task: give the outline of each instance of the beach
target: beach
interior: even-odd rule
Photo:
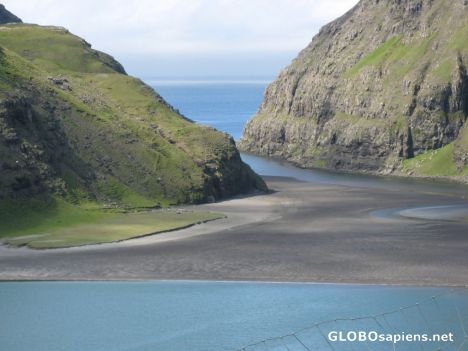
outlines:
[[[306,182],[284,177],[264,177],[272,193],[248,196],[216,203],[195,206],[199,210],[206,210],[224,213],[226,218],[177,231],[121,242],[64,249],[38,250],[1,246],[0,251],[0,279],[5,280],[208,280],[234,280],[419,285],[438,286],[463,286],[467,285],[468,247],[468,222],[462,219],[431,219],[400,216],[394,209],[408,209],[434,205],[447,206],[460,203],[460,198],[424,192],[387,190],[374,187],[358,187]]]

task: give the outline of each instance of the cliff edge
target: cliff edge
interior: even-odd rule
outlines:
[[[356,6],[343,16],[323,27],[312,41],[266,90],[263,102],[258,112],[246,126],[240,144],[241,149],[258,154],[284,158],[301,166],[389,174],[444,176],[466,176],[468,172],[468,128],[465,123],[468,115],[468,2],[464,0],[361,0]]]

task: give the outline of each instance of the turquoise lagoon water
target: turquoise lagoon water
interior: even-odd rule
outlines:
[[[340,331],[359,329],[369,331],[429,331],[433,333],[454,332],[456,344],[397,344],[395,350],[430,350],[440,346],[448,350],[468,350],[468,344],[462,346],[464,331],[468,326],[468,296],[466,290],[458,290],[453,293],[448,289],[414,287],[226,282],[159,282],[0,282],[0,351],[109,350],[128,350],[201,351],[241,349],[245,345],[270,338],[245,350],[315,350],[393,350],[393,345],[386,343],[371,344],[353,343],[327,344],[321,334],[333,329]],[[170,81],[152,82],[157,91],[186,116],[198,122],[208,124],[231,134],[238,140],[247,119],[254,114],[261,102],[266,81],[204,81],[194,82]],[[380,186],[419,191],[450,193],[464,197],[468,194],[467,187],[446,183],[434,183],[378,177],[356,176],[316,170],[303,170],[279,161],[243,154],[242,158],[260,174],[296,177],[301,180],[359,186]],[[293,337],[275,338],[308,327],[319,321],[379,314],[390,311],[394,312],[374,319],[334,322],[304,330]],[[298,344],[296,337],[305,345]]]
[[[137,350],[197,351],[236,350],[247,344],[267,338],[281,336],[311,326],[316,322],[338,318],[357,317],[385,312],[398,311],[378,320],[386,330],[412,332],[429,330],[433,333],[455,333],[455,345],[445,344],[450,350],[460,345],[463,339],[462,323],[454,317],[460,311],[464,323],[468,323],[468,294],[462,290],[432,299],[448,289],[384,286],[227,282],[156,282],[22,282],[0,283],[0,350],[12,351]],[[353,322],[335,322],[322,326],[322,331],[355,329],[360,330],[383,332],[382,328],[371,319]],[[332,350],[317,334],[317,330],[313,328],[297,334],[312,350]],[[354,343],[354,350],[393,350],[389,343],[366,344]],[[429,345],[399,344],[396,350],[430,350]],[[288,350],[275,345],[271,344],[259,345],[251,350]],[[334,344],[333,349],[338,350],[350,349],[350,345]],[[418,303],[419,307],[400,312],[399,308]],[[425,317],[429,322],[429,328],[424,321]],[[291,347],[290,350],[304,350]]]

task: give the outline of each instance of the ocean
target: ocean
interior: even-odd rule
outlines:
[[[194,81],[174,80],[148,81],[167,101],[178,109],[182,114],[198,123],[208,125],[214,127],[219,130],[226,132],[233,136],[235,140],[239,140],[243,130],[245,123],[256,111],[260,105],[262,100],[264,91],[269,81],[265,79],[259,79],[255,80],[202,80]]]

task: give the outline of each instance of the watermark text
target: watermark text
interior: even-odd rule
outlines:
[[[402,342],[454,342],[454,334],[450,332],[442,334],[424,334],[398,333],[394,334],[388,333],[379,333],[375,331],[349,331],[345,332],[341,331],[332,331],[328,333],[328,340],[331,342],[390,342],[395,344]]]

